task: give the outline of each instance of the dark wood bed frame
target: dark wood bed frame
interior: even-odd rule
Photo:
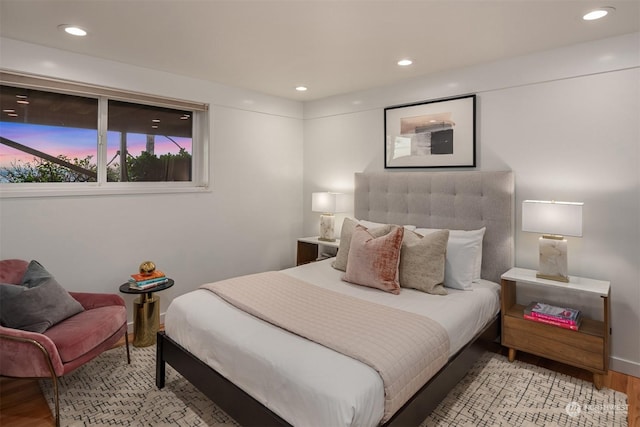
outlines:
[[[164,388],[166,363],[171,366],[243,427],[291,426],[290,424],[274,413],[223,376],[190,353],[166,335],[163,330],[157,333],[156,384],[159,389]],[[486,351],[487,344],[496,340],[499,336],[499,315],[468,344],[450,359],[447,364],[388,421],[384,426],[418,426],[432,412],[448,393],[466,374],[479,357]]]
[[[410,224],[426,228],[471,229],[486,228],[483,245],[482,277],[498,283],[501,274],[513,266],[514,186],[513,173],[506,171],[459,171],[455,172],[365,173],[355,175],[354,212],[356,218],[383,223]],[[171,339],[160,331],[157,338],[156,386],[164,388],[166,363],[168,363],[242,426],[289,426],[290,424],[271,411]],[[384,426],[418,426],[426,418],[465,375],[476,361],[499,336],[499,316],[497,316],[464,347],[387,422]]]

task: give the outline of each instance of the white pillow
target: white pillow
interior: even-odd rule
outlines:
[[[359,220],[355,219],[359,222],[358,223],[365,227],[369,229],[372,228],[376,228],[388,225],[390,224],[378,223],[365,220]],[[403,227],[407,230],[413,231],[416,230],[416,226],[412,225],[403,225]]]
[[[472,282],[476,282],[480,281],[482,258],[482,242],[486,227],[480,229],[468,231],[462,230],[450,230],[447,246],[445,273],[445,287],[464,290],[472,290]],[[418,228],[414,231],[422,236],[438,231],[438,229],[431,229]]]

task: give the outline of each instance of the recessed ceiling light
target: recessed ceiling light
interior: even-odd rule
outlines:
[[[86,36],[88,32],[84,29],[80,27],[72,25],[64,24],[62,24],[57,27],[60,29],[71,35],[78,36]]]
[[[616,8],[610,7],[600,7],[602,8],[595,9],[589,12],[583,16],[583,20],[596,20],[604,17],[610,13],[614,12]]]
[[[301,86],[297,86],[295,89],[300,92],[303,92],[308,90],[309,89],[305,86],[299,85]]]
[[[412,64],[413,62],[412,60],[408,59],[402,59],[397,62],[397,65],[402,66],[408,66]]]

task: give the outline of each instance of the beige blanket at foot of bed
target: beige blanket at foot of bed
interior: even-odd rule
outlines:
[[[375,369],[383,380],[385,392],[385,411],[382,422],[386,421],[399,409],[447,362],[449,349],[449,337],[441,325],[426,317],[362,300],[318,287],[279,272],[267,272],[234,278],[200,286],[213,292],[234,306],[256,317],[365,363]]]

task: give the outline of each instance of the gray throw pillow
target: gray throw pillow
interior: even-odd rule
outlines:
[[[31,261],[23,278],[22,285],[6,284],[0,284],[0,321],[3,326],[12,328],[41,333],[57,323],[84,310],[81,304],[68,293],[41,264],[36,261]]]
[[[400,287],[411,288],[435,295],[448,295],[443,286],[445,275],[445,262],[449,230],[440,230],[425,236],[409,231],[405,233],[401,250],[399,270]]]

